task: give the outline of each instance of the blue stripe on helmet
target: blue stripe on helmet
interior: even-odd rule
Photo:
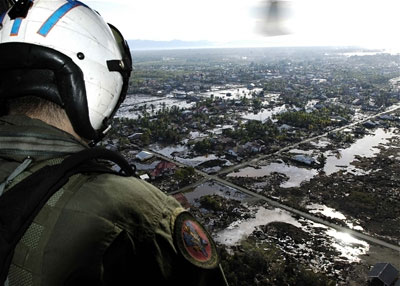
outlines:
[[[19,31],[24,17],[20,17],[15,19],[12,27],[10,35],[13,36],[18,36]],[[5,14],[0,15],[0,23],[1,25],[7,12],[3,13]],[[28,2],[33,4],[34,0],[29,0]],[[26,9],[30,9],[32,7],[30,6]],[[15,4],[16,5],[19,3]]]
[[[5,13],[0,14],[0,24],[2,24],[4,19],[7,12],[3,12]]]
[[[82,6],[87,7],[86,5],[79,1],[67,0],[67,3],[62,6],[53,13],[43,24],[39,30],[38,33],[39,34],[45,37],[46,37],[51,30],[57,23],[60,19],[66,15],[69,11],[78,6]]]
[[[16,18],[14,21],[11,31],[10,35],[13,36],[17,36],[19,32],[19,28],[20,29],[23,18]]]

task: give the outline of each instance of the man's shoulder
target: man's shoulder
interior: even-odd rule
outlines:
[[[173,198],[165,194],[154,186],[144,181],[134,177],[125,177],[113,174],[92,174],[88,176],[80,186],[74,196],[73,203],[85,204],[85,208],[94,212],[107,216],[108,215],[115,218],[116,213],[122,220],[126,221],[128,215],[145,221],[149,224],[155,224],[163,216],[172,215],[176,210],[181,208],[180,204]]]
[[[116,199],[118,198],[125,199],[131,198],[134,199],[139,199],[143,198],[149,201],[162,201],[166,199],[167,195],[154,186],[142,180],[135,177],[127,177],[109,173],[103,173],[99,174],[94,174],[90,175],[84,186],[93,190],[94,192],[99,191],[108,194]]]

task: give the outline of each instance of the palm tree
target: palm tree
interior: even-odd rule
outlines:
[[[322,170],[323,170],[326,164],[327,158],[324,154],[325,153],[321,153],[318,157],[317,159],[318,159],[319,164],[318,168]]]

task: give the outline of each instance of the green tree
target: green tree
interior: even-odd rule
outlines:
[[[261,99],[257,98],[253,98],[253,108],[256,110],[260,110],[262,107],[262,103]]]
[[[151,131],[149,129],[145,129],[141,137],[142,144],[145,145],[149,145],[151,141]]]
[[[319,165],[319,169],[324,169],[324,168],[326,164],[327,158],[324,154],[325,153],[320,153],[320,154],[317,159],[318,159]]]
[[[192,167],[183,167],[185,168],[180,168],[177,170],[176,171],[174,175],[175,180],[178,181],[178,182],[180,186],[190,183],[192,179],[195,174],[195,169]]]
[[[193,148],[195,151],[201,154],[206,154],[210,152],[211,148],[211,141],[208,137],[207,139],[204,139],[201,141],[196,142]]]

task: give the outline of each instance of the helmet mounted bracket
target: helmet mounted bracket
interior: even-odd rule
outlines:
[[[33,5],[33,1],[31,0],[20,0],[14,4],[10,10],[8,14],[11,20],[13,20],[17,18],[25,18],[27,15],[29,10],[32,6]]]

